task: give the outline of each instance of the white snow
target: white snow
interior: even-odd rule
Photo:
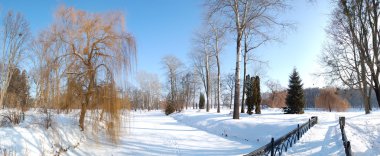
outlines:
[[[249,152],[254,148],[247,142],[240,142],[209,133],[196,128],[187,126],[175,120],[169,116],[165,116],[161,111],[141,112],[138,111],[131,114],[130,128],[127,123],[122,130],[121,140],[118,146],[116,146],[105,140],[101,140],[99,145],[96,141],[89,139],[77,148],[68,152],[67,155],[241,155]]]
[[[44,114],[37,110],[33,110],[26,112],[25,119],[21,124],[11,127],[0,127],[0,155],[54,155],[59,153],[60,149],[67,149],[72,148],[80,143],[84,138],[84,137],[80,131],[78,125],[74,116],[70,115],[64,115],[60,114],[52,116],[52,120],[51,127],[46,130],[43,124],[44,122]],[[6,113],[3,109],[0,113]]]
[[[41,125],[43,116],[40,112],[29,111],[24,122],[17,126],[11,127],[0,127],[0,156],[6,148],[9,155],[55,155],[60,148],[70,150],[60,154],[67,155],[241,155],[246,154],[268,143],[272,136],[276,139],[305,122],[312,116],[318,116],[318,124],[313,127],[294,145],[283,155],[345,155],[338,120],[340,116],[346,116],[346,128],[347,138],[351,142],[353,155],[373,156],[380,155],[380,110],[374,111],[368,115],[364,115],[364,111],[337,112],[307,111],[301,115],[294,115],[284,114],[278,109],[264,109],[260,115],[254,115],[241,114],[240,120],[233,120],[229,109],[217,114],[215,110],[208,112],[196,110],[187,110],[167,116],[162,111],[139,111],[124,115],[125,121],[122,126],[119,144],[115,145],[101,133],[97,136],[90,135],[88,131],[84,134],[79,130],[76,113],[53,115],[52,127],[47,130]]]
[[[177,120],[186,124],[193,127],[224,137],[237,140],[243,142],[247,142],[253,146],[253,150],[262,146],[270,142],[271,138],[274,137],[275,139],[281,137],[295,128],[297,128],[297,124],[302,124],[307,121],[311,117],[309,114],[297,115],[284,115],[280,109],[270,109],[268,110],[263,110],[261,115],[251,114],[253,115],[242,114],[239,120],[232,119],[232,115],[225,111],[221,113],[209,112],[189,110],[182,113],[178,113],[172,116]]]
[[[346,122],[345,131],[347,135],[347,138],[351,143],[353,155],[368,156],[373,156],[380,155],[380,111],[374,111],[367,115],[364,115],[364,111],[338,112],[318,112],[308,111],[307,114],[318,116],[319,123],[311,129],[288,151],[286,155],[341,155],[345,155],[339,123],[339,116],[346,116]]]

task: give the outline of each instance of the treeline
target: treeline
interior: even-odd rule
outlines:
[[[159,80],[157,75],[155,74],[150,73],[142,71],[138,71],[136,78],[137,84],[135,84],[129,83],[126,88],[126,97],[129,101],[130,103],[131,109],[135,110],[139,109],[144,110],[155,110],[162,109],[163,102],[162,99],[162,91],[163,89],[160,81]]]
[[[304,89],[305,105],[305,109],[312,108],[320,108],[325,109],[329,111],[329,105],[330,108],[335,107],[341,111],[347,110],[347,108],[355,108],[364,109],[363,105],[364,103],[359,89],[344,89],[329,87],[331,88],[308,88]],[[286,107],[285,100],[287,93],[285,89],[280,90],[273,92],[267,92],[262,94],[263,98],[264,97],[261,104],[265,107],[265,106],[273,108],[279,108]],[[376,97],[373,92],[370,101],[371,109],[378,108],[377,103]],[[317,102],[318,98],[322,96],[327,97],[329,95],[328,100],[322,101]],[[337,111],[334,108],[333,111]]]
[[[233,108],[234,77],[233,73],[225,74],[220,74],[220,78],[216,71],[215,73],[216,66],[209,66],[209,75],[207,74],[205,65],[202,58],[196,57],[201,60],[195,59],[189,67],[185,65],[181,60],[174,56],[169,56],[163,57],[162,63],[167,75],[166,81],[163,85],[168,92],[163,94],[161,105],[162,109],[168,108],[178,112],[184,109],[192,108],[195,109],[205,109],[207,112],[211,109],[216,109],[218,113],[222,107],[227,108]],[[204,98],[204,105],[200,105],[200,97]],[[218,76],[220,80],[218,83]],[[193,63],[199,63],[198,65]]]

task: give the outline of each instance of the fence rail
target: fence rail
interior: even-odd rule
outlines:
[[[345,126],[345,117],[339,117],[339,123],[341,131],[343,143],[345,150],[346,156],[352,156],[351,146],[350,141],[348,141],[344,128]]]
[[[302,135],[318,122],[318,117],[314,116],[309,119],[309,121],[301,125],[301,126],[298,124],[296,129],[293,130],[280,138],[276,140],[275,141],[272,137],[271,142],[248,154],[245,155],[247,156],[254,156],[271,155],[269,156],[281,155],[285,150],[285,153],[290,146],[291,148],[294,143],[302,137]]]

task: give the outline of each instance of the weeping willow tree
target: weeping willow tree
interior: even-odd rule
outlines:
[[[52,38],[49,42],[53,45],[60,45],[62,51],[59,56],[52,60],[52,62],[61,62],[65,64],[59,64],[66,69],[62,71],[66,77],[67,90],[65,95],[66,99],[63,105],[66,108],[73,108],[68,103],[78,103],[80,111],[79,120],[79,127],[83,132],[86,128],[85,123],[90,123],[97,128],[91,130],[97,130],[98,127],[104,126],[111,137],[115,142],[119,131],[122,105],[121,96],[118,91],[118,85],[116,79],[118,76],[122,76],[132,69],[131,67],[136,58],[136,46],[133,36],[125,30],[125,20],[122,14],[118,12],[100,13],[91,13],[62,6],[56,12],[54,21],[49,30]]]

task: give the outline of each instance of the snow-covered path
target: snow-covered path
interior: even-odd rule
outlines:
[[[318,116],[318,123],[305,134],[285,155],[316,155],[314,156],[325,155],[325,156],[332,155],[334,156],[339,155],[344,156],[345,154],[338,120],[340,116],[346,116],[346,124],[345,131],[348,139],[351,143],[352,148],[351,148],[354,155],[367,156],[376,156],[380,155],[380,111],[372,111],[370,115],[366,115],[361,111],[359,112],[339,112],[335,113],[321,112],[307,112],[310,114]]]
[[[326,156],[331,155],[335,156],[338,155],[346,155],[342,149],[344,148],[342,142],[341,138],[341,134],[338,122],[338,116],[333,114],[327,114],[325,115],[319,115],[318,119],[318,123],[314,126],[306,133],[300,139],[293,147],[288,150],[285,155],[309,155],[309,156],[313,155],[317,156],[318,155],[322,155]]]
[[[126,126],[122,128],[122,136],[119,146],[115,146],[101,138],[99,145],[93,140],[88,139],[77,148],[66,153],[69,155],[241,155],[249,152],[253,150],[253,147],[247,143],[230,140],[220,136],[208,133],[204,131],[191,127],[185,125],[176,121],[172,117],[166,116],[161,112],[146,112],[142,113],[136,112],[131,115],[130,129]]]

